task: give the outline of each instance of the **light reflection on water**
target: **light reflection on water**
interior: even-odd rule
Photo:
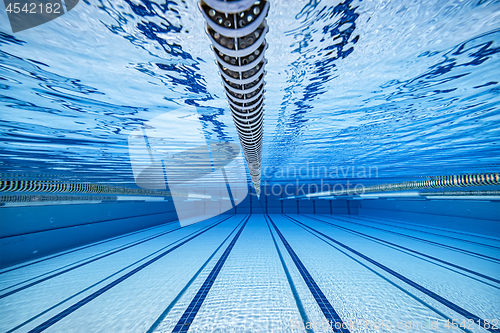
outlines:
[[[408,179],[416,176],[497,171],[499,164],[500,111],[499,69],[500,33],[500,4],[495,1],[404,1],[273,1],[269,17],[267,82],[264,148],[263,154],[264,182],[282,181],[276,174],[284,166],[297,168],[308,163],[315,168],[376,166],[382,179]],[[197,106],[207,139],[238,142],[202,19],[195,1],[99,1],[83,1],[66,15],[44,25],[13,35],[4,12],[0,21],[0,90],[1,148],[0,173],[39,173],[81,181],[102,181],[123,184],[134,183],[127,148],[127,136],[138,126],[157,116],[186,105]]]

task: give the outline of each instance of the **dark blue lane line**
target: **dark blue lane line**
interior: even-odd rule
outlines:
[[[316,218],[309,216],[305,216],[308,218],[313,219],[332,226],[336,228],[368,238],[405,250],[436,261],[461,270],[480,277],[500,284],[500,280],[466,268],[435,257],[423,253],[385,240],[363,233],[344,227]]]
[[[28,332],[31,333],[37,333],[45,330],[93,300],[132,276],[165,256],[178,248],[208,231],[231,217],[230,215],[228,217],[199,232],[174,246],[163,252],[122,276],[91,294],[83,299],[62,311],[58,314],[47,320]]]
[[[354,218],[350,217],[351,219],[356,220],[361,222],[365,222],[392,227],[405,230],[408,230],[421,233],[432,235],[449,239],[473,244],[479,246],[481,246],[491,248],[496,250],[500,250],[500,247],[492,245],[477,242],[460,238],[444,235],[427,231],[424,231],[416,229],[405,227],[394,225],[387,223],[370,221],[359,217]]]
[[[334,333],[348,333],[350,332],[324,294],[301,261],[285,238],[275,224],[268,214],[267,217],[273,226],[296,266],[316,301],[331,327]]]
[[[374,267],[370,267],[368,263],[363,263],[361,260],[363,259],[358,259],[344,250],[332,244],[321,236],[308,229],[303,226],[298,224],[287,216],[284,216],[290,219],[290,221],[294,223],[306,232],[317,238],[328,245],[332,247],[344,255],[357,263],[385,281],[396,288],[404,293],[416,301],[429,309],[439,315],[446,320],[452,322],[453,318],[451,318],[420,298],[413,294],[408,290],[399,285],[380,272]],[[467,333],[474,333],[474,332],[463,327],[457,327]]]
[[[171,302],[167,307],[157,319],[145,333],[153,333],[163,321],[172,309],[201,273],[217,253],[231,236],[245,220],[248,215],[246,215],[221,243],[217,248],[193,276],[184,287]]]
[[[177,323],[172,332],[172,333],[183,332],[187,332],[195,317],[208,294],[225,262],[246,225],[250,217],[248,216],[241,227],[216,264],[212,269],[210,273],[185,311]]]
[[[42,277],[66,268],[102,255],[102,256],[95,260],[98,260],[107,256],[106,254],[114,251],[114,253],[119,252],[124,249],[140,244],[142,242],[146,242],[153,239],[164,235],[169,233],[181,229],[179,228],[175,228],[154,235],[145,237],[141,239],[137,240],[124,244],[115,247],[101,252],[79,260],[73,262],[57,268],[34,277],[28,279],[14,284],[4,288],[0,289],[0,293],[4,291],[29,282],[30,281],[38,279]],[[83,265],[87,265],[84,262]],[[71,267],[68,271],[72,269]],[[1,294],[0,298],[2,298]]]
[[[224,220],[220,220],[214,222],[203,228],[196,230],[189,234],[159,249],[140,259],[139,259],[108,276],[83,289],[52,306],[34,316],[22,323],[6,332],[4,333],[11,333],[15,331],[36,319],[58,307],[72,299],[90,290],[104,282],[138,264],[157,254],[173,245],[182,241],[183,240],[188,238],[198,232],[209,228],[213,225],[218,222],[224,222]]]
[[[6,273],[10,272],[29,266],[37,264],[41,262],[60,257],[71,253],[76,252],[87,249],[94,246],[100,245],[106,243],[111,242],[118,239],[134,235],[140,233],[159,228],[166,226],[166,225],[178,222],[177,220],[175,221],[171,221],[145,229],[143,229],[112,238],[106,239],[102,241],[94,243],[59,253],[33,261],[14,267],[6,269],[7,270],[0,271],[0,275]]]
[[[281,252],[275,238],[266,216],[264,216],[269,230],[283,268],[293,296],[295,300],[297,308],[301,317],[302,323],[309,323],[311,322],[308,317],[294,283]],[[310,325],[305,325],[306,332],[311,333],[315,332],[308,326]]]
[[[179,221],[171,221],[155,226],[145,229],[140,230],[130,233],[108,239],[87,245],[78,248],[63,252],[34,261],[4,270],[0,271],[0,275],[9,272],[23,268],[29,266],[42,262],[55,258],[62,256],[95,246],[105,243],[120,239],[126,237],[139,233],[145,232],[154,229],[166,226],[166,225],[174,223]]]
[[[343,219],[339,217],[335,217],[335,219],[348,223],[354,224],[374,229],[383,231],[419,241],[442,247],[473,256],[478,257],[482,259],[495,262],[500,263],[500,259],[488,256],[482,254],[467,250],[448,245],[432,241],[417,237],[408,235],[401,233],[384,229],[355,222]],[[334,219],[329,217],[327,218]]]
[[[315,229],[291,217],[288,217],[292,220],[321,235],[341,247],[353,253],[390,274],[396,278],[404,282],[432,298],[445,306],[468,319],[473,320],[477,324],[487,330],[494,333],[498,333],[498,330],[495,330],[490,327],[486,329],[485,321],[481,318],[473,314],[454,303],[438,295],[426,288],[391,269],[384,265],[365,255],[342,243]]]
[[[112,255],[136,246],[160,237],[178,230],[183,228],[179,227],[168,231],[162,232],[158,234],[142,240],[134,242],[131,244],[107,253],[73,266],[52,274],[44,277],[20,287],[4,293],[0,295],[0,299],[7,297],[31,287],[56,277],[76,269],[87,265]]]
[[[356,218],[360,219],[363,217],[365,221],[369,221],[373,223],[378,223],[374,221],[371,221],[375,219],[383,221],[390,223],[407,225],[415,227],[421,227],[427,229],[431,229],[440,231],[444,232],[457,234],[465,236],[485,239],[491,241],[500,242],[500,238],[489,236],[472,233],[464,232],[443,228],[436,227],[423,224],[419,224],[415,223],[405,222],[397,220],[393,220],[379,217],[373,218],[366,216],[359,216],[359,214]],[[325,215],[324,213],[320,215]]]

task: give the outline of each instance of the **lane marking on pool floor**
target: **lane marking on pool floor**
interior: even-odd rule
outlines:
[[[133,232],[100,241],[90,244],[86,245],[70,250],[61,252],[54,255],[45,257],[38,260],[33,261],[26,263],[14,265],[9,267],[7,267],[0,271],[0,275],[6,273],[16,270],[42,262],[46,261],[69,254],[106,243],[123,238],[155,229],[163,227],[167,225],[172,224],[178,222],[177,220],[175,221],[171,221],[155,226]]]
[[[207,296],[219,273],[246,225],[250,217],[248,216],[241,227],[217,262],[191,302],[181,317],[172,331],[172,333],[187,332],[199,310]]]
[[[300,224],[322,236],[334,243],[369,262],[416,289],[437,301],[443,305],[469,319],[479,326],[493,333],[499,333],[490,327],[486,329],[485,321],[481,318],[475,315],[456,304],[438,295],[426,288],[397,272],[371,258],[338,241],[319,231],[289,216],[285,215],[288,218]]]
[[[500,242],[500,238],[496,237],[479,234],[472,233],[464,231],[460,231],[428,225],[400,221],[398,220],[393,220],[385,218],[379,217],[377,216],[376,218],[365,216],[359,216],[359,214],[356,218],[364,221],[371,222],[376,224],[379,221],[387,222],[390,226],[395,224],[400,225],[407,225],[415,227],[420,227],[424,229],[428,229],[432,230],[441,231],[447,233],[457,234],[459,235],[476,238],[479,238],[495,242]],[[323,216],[331,215],[332,214],[317,214]]]
[[[291,246],[275,224],[270,216],[268,214],[267,216],[274,228],[297,268],[308,287],[321,310],[326,318],[334,333],[350,333],[350,332],[340,317],[326,297],[318,285],[295,252]]]
[[[0,299],[10,296],[16,293],[61,275],[76,269],[87,265],[112,255],[139,245],[173,232],[182,229],[182,227],[178,227],[152,236],[147,237],[143,239],[123,245],[111,250],[105,251],[105,253],[92,259],[86,258],[79,261],[88,260],[77,264],[78,262],[67,265],[66,266],[75,265],[63,270],[41,278],[37,280],[25,285],[12,290],[0,295]],[[29,281],[28,280],[6,288],[1,290],[9,289],[19,284],[25,283]],[[62,268],[59,268],[54,271],[60,270]],[[43,274],[45,275],[49,273]]]
[[[85,305],[127,279],[165,256],[171,252],[208,231],[233,216],[228,216],[227,218],[219,222],[215,223],[206,229],[199,232],[176,245],[163,252],[141,265],[117,279],[96,291],[88,296],[62,311],[58,314],[47,320],[28,332],[31,333],[36,333],[41,332],[53,325]]]
[[[4,333],[11,333],[15,331],[49,312],[76,297],[96,287],[105,281],[127,270],[152,256],[177,243],[199,231],[208,228],[214,224],[218,222],[224,222],[223,219],[214,222],[203,228],[195,231],[179,239],[140,259],[139,259],[123,268],[85,288],[41,312],[20,324]]]
[[[428,255],[401,245],[396,244],[382,239],[360,232],[326,221],[310,216],[306,215],[307,218],[316,220],[336,228],[352,233],[356,234],[361,237],[368,238],[373,241],[385,243],[390,245],[419,255],[436,261],[450,266],[464,271],[477,276],[500,284],[500,280],[478,272],[469,269],[449,262],[438,258],[433,256]],[[499,289],[499,287],[488,284],[493,287]],[[485,281],[478,280],[476,281],[483,282]],[[468,275],[463,275],[468,277]],[[382,244],[386,246],[388,245]]]
[[[365,226],[370,226],[359,222],[370,223],[391,227],[399,229],[412,231],[414,232],[426,234],[449,239],[456,241],[468,243],[478,246],[484,247],[496,250],[500,250],[500,247],[493,245],[481,243],[461,238],[435,233],[429,231],[425,231],[411,228],[394,225],[388,223],[371,221],[364,218],[359,217],[353,218],[355,217],[349,217],[349,218]],[[353,222],[351,223],[357,223]],[[383,229],[386,230],[388,229]]]
[[[449,317],[445,314],[408,290],[404,288],[400,285],[393,281],[388,277],[377,271],[377,267],[369,267],[373,266],[368,263],[364,263],[362,258],[357,259],[354,254],[350,254],[346,251],[334,245],[328,240],[323,237],[304,227],[291,220],[290,221],[295,224],[306,232],[317,238],[360,265],[365,268],[391,285],[404,293],[416,301],[442,317],[447,320],[451,321],[454,319]],[[473,331],[466,329],[468,328],[459,327],[459,329],[467,333],[474,333]]]
[[[301,300],[292,278],[289,271],[275,238],[266,216],[265,215],[265,219],[267,224],[280,260],[293,296],[295,300],[297,308],[301,317],[302,323],[307,323],[311,322],[308,317]],[[305,328],[306,332],[311,333],[315,333],[310,327],[306,326]]]
[[[211,255],[199,269],[187,283],[184,287],[170,303],[157,319],[145,333],[151,333],[155,331],[161,323],[167,316],[171,310],[177,303],[184,294],[198,277],[205,268],[217,253],[231,236],[245,220],[248,215],[246,215],[241,221],[228,235]]]
[[[493,257],[488,256],[483,254],[467,250],[437,242],[401,233],[384,229],[355,222],[335,217],[335,219],[348,223],[354,224],[374,229],[389,233],[395,234],[401,236],[433,245],[449,249],[454,251],[459,252],[476,257],[484,260],[491,261],[498,263],[500,263],[500,259]]]

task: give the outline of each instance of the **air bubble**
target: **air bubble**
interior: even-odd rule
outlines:
[[[247,21],[250,22],[253,20],[253,16],[252,15],[248,15],[247,17]]]
[[[253,10],[254,15],[258,15],[260,12],[260,8],[258,7],[254,7]]]
[[[224,25],[227,29],[228,28],[232,26],[232,23],[229,21],[227,19],[224,23]]]
[[[215,16],[216,12],[214,9],[210,9],[209,11],[209,15],[212,17]]]

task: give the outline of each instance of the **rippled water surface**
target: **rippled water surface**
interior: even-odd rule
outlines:
[[[416,176],[497,171],[499,166],[500,146],[500,1],[306,1],[272,1],[268,21],[270,28],[268,36],[264,149],[263,154],[263,181],[279,181],[281,167],[300,167],[308,164],[312,167],[376,167],[380,178],[410,178]],[[112,1],[83,0],[66,15],[38,27],[12,34],[5,11],[0,9],[0,172],[43,174],[82,181],[133,183],[127,144],[128,135],[138,126],[158,116],[187,105],[197,107],[207,138],[238,142],[209,41],[204,32],[204,22],[195,0],[155,1],[140,0]]]

